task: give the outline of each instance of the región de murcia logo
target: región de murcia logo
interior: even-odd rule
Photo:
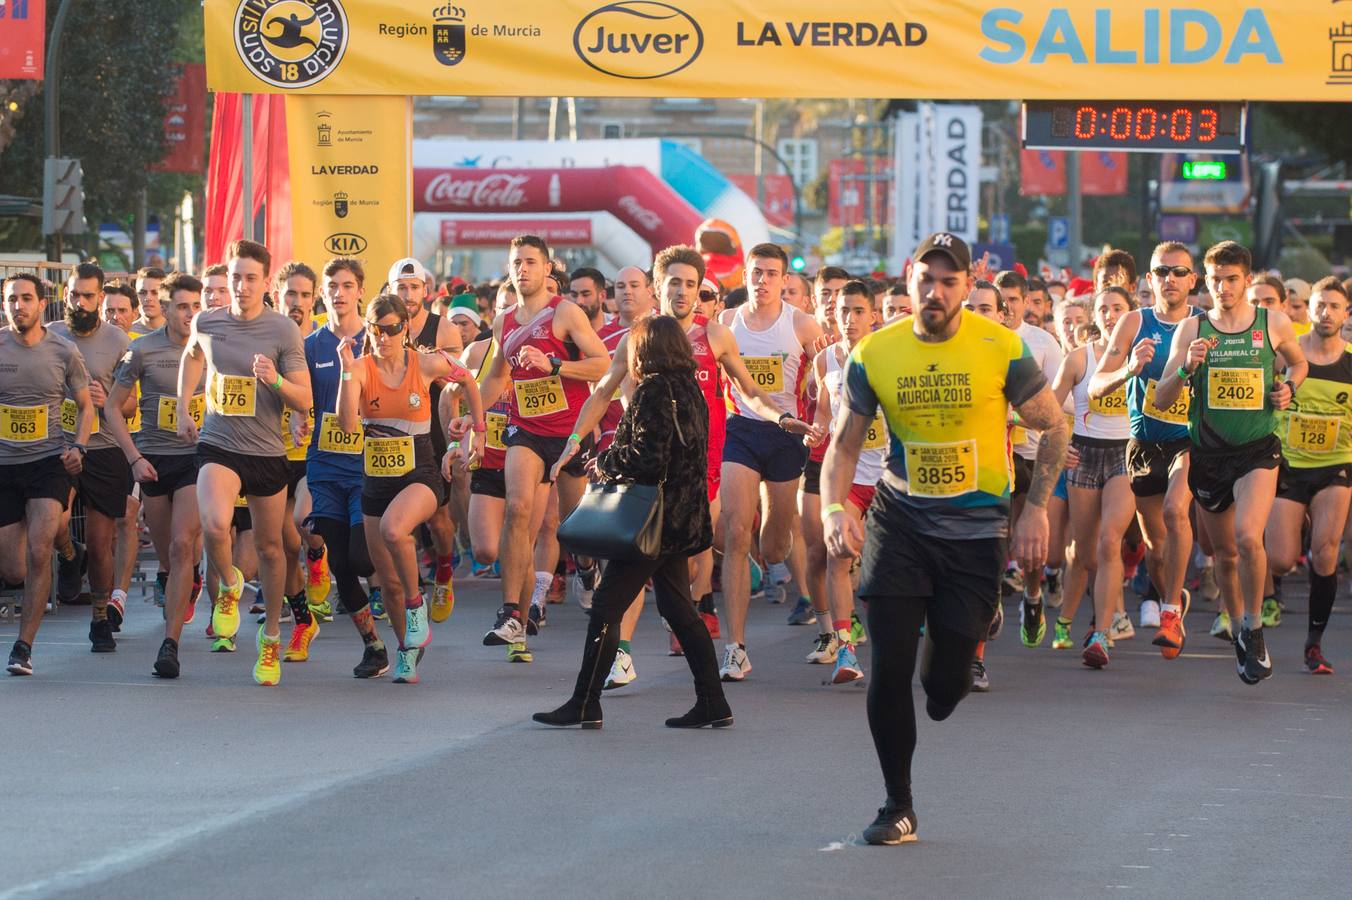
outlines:
[[[466,51],[466,42],[465,9],[447,4],[433,9],[433,49],[436,60],[446,66],[454,66],[464,59]]]

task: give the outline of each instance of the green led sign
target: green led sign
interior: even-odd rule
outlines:
[[[1182,179],[1187,180],[1225,180],[1227,176],[1227,163],[1223,161],[1183,161],[1182,166]]]

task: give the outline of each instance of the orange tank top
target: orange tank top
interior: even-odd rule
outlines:
[[[406,372],[398,387],[389,387],[384,383],[374,354],[367,354],[360,358],[365,368],[363,385],[359,403],[359,413],[366,428],[392,429],[402,434],[415,435],[430,434],[432,420],[431,399],[428,384],[422,375],[416,354],[411,350],[405,349]]]

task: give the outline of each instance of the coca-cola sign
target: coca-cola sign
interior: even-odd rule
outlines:
[[[461,171],[442,171],[428,181],[423,192],[425,208],[499,209],[506,210],[516,209],[525,205],[527,198],[525,187],[529,179],[528,175],[486,171],[481,174]]]
[[[655,231],[661,228],[663,223],[662,218],[658,213],[644,206],[633,195],[624,195],[619,198],[618,203],[620,209],[628,213],[637,222],[650,231]]]

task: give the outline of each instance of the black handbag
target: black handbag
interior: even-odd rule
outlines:
[[[666,474],[657,485],[615,481],[590,485],[574,510],[557,528],[557,540],[570,551],[581,556],[610,560],[621,559],[652,559],[659,556],[662,542],[664,510],[663,488]],[[671,397],[672,416],[677,436],[684,447],[685,442],[676,413],[676,401]]]

